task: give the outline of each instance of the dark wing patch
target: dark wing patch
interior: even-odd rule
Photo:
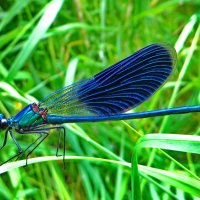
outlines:
[[[97,74],[93,78],[79,82],[67,87],[63,88],[48,96],[40,102],[41,107],[47,108],[49,114],[70,116],[79,115],[112,115],[122,113],[140,104],[150,97],[166,80],[172,72],[176,62],[176,52],[171,46],[164,44],[153,44],[144,48]]]

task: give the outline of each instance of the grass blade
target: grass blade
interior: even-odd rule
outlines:
[[[9,73],[6,79],[7,81],[11,81],[16,74],[23,66],[23,65],[32,52],[33,50],[39,42],[43,37],[48,28],[50,27],[59,11],[63,3],[63,0],[53,0],[47,5],[43,15],[42,17],[33,31],[24,45],[22,49],[16,58],[9,71]]]
[[[138,169],[138,159],[137,161],[138,153],[141,148],[148,147],[154,148],[158,148],[170,150],[185,152],[192,153],[200,154],[200,136],[186,135],[163,134],[162,135],[158,134],[149,134],[140,138],[136,145],[134,149],[134,153],[132,159],[132,198],[136,200],[137,198],[137,200],[141,199],[140,190],[137,188],[141,186],[140,185]],[[187,189],[186,185],[184,188]],[[181,179],[179,177],[177,180]]]

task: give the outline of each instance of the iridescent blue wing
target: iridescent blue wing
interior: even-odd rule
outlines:
[[[165,44],[153,44],[144,48],[97,74],[92,78],[82,81],[76,83],[56,91],[45,98],[40,103],[40,107],[47,108],[48,110],[48,114],[68,116],[83,116],[90,115],[88,116],[99,115],[99,116],[106,115],[112,115],[122,113],[140,104],[150,97],[166,80],[172,72],[176,62],[176,53],[173,48]]]

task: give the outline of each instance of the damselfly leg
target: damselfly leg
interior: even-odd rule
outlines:
[[[61,136],[61,131],[63,130],[63,137],[64,135],[63,141],[64,139],[63,148],[63,155],[65,155],[65,148],[66,134],[65,128],[62,126],[58,126],[55,128],[62,130],[60,131],[58,131],[58,139],[56,152],[56,156],[60,156],[62,155],[58,155],[58,151],[61,143],[61,138],[60,140]]]
[[[2,165],[17,157],[19,157],[20,154],[24,152],[23,151],[20,145],[17,141],[13,134],[12,129],[9,128],[5,133],[3,145],[1,146],[0,150],[4,148],[3,147],[6,145],[7,141],[7,137],[9,132],[11,137],[18,149],[18,153],[7,160],[4,162],[0,164]]]
[[[31,148],[34,144],[36,144],[32,150],[27,154],[26,159],[26,166],[28,162],[28,158],[33,151],[48,137],[50,129],[51,130],[63,130],[64,137],[63,142],[64,145],[63,150],[63,161],[64,163],[65,153],[65,148],[66,136],[66,132],[64,127],[62,126],[53,126],[51,127],[42,128],[26,131],[20,131],[21,134],[39,134],[39,137],[35,140],[24,150],[23,151],[18,157],[18,159],[24,155],[27,150]],[[58,131],[58,141],[56,151],[56,156],[58,156],[58,151],[60,144],[60,131]]]
[[[5,146],[7,142],[7,138],[9,130],[6,130],[3,143],[1,147],[0,148],[1,151]]]

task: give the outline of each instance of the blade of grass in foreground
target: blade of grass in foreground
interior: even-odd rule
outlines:
[[[138,169],[138,161],[137,159],[139,150],[144,147],[159,148],[169,150],[179,151],[184,152],[200,154],[200,136],[186,135],[162,134],[163,135],[157,134],[149,134],[140,138],[135,147],[132,159],[132,199],[137,200],[141,199],[140,189],[140,185]],[[190,188],[186,186],[184,187],[180,187],[184,190],[188,192]],[[163,175],[164,178],[166,174],[167,173],[163,174],[159,175]],[[159,176],[158,179],[161,180]],[[199,186],[200,188],[200,184],[199,182]],[[177,181],[179,180],[178,178]]]
[[[139,169],[141,176],[145,178],[150,182],[154,184],[155,181],[151,181],[153,180],[148,176],[150,176],[166,183],[182,190],[190,194],[200,197],[200,193],[199,190],[200,186],[200,182],[186,175],[166,171],[166,170],[155,169],[155,168],[139,165]],[[131,170],[131,163],[126,162],[99,158],[92,157],[76,156],[67,156],[66,155],[65,160],[74,161],[89,161],[94,163],[100,165],[100,164],[105,165],[105,163],[109,164],[110,167],[123,167],[127,168]],[[26,165],[26,160],[22,160],[14,162],[8,163],[2,166],[0,166],[0,174],[2,174],[12,170],[17,169]],[[37,163],[49,161],[62,160],[63,158],[61,157],[51,156],[48,156],[44,157],[30,158],[28,164],[32,164]],[[158,187],[169,194],[170,194],[170,191],[167,191],[167,189],[157,183],[156,186]],[[137,191],[138,189],[138,185],[136,189]],[[171,194],[172,197],[175,194]]]

